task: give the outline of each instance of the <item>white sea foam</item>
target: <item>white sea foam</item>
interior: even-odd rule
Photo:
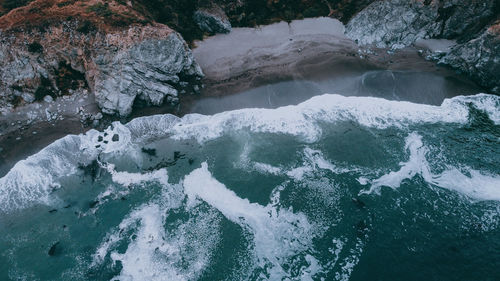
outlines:
[[[138,185],[147,182],[155,181],[163,185],[168,185],[168,176],[167,169],[165,168],[146,173],[132,173],[123,171],[119,172],[115,170],[115,166],[112,164],[107,164],[107,169],[109,173],[110,173],[112,177],[112,181],[121,185],[125,187],[129,187],[132,185]]]
[[[296,106],[287,106],[275,109],[244,109],[220,113],[210,116],[191,114],[184,117],[179,122],[172,126],[172,138],[179,139],[193,138],[202,143],[220,136],[229,131],[236,132],[244,129],[254,132],[280,133],[299,137],[308,142],[314,142],[323,133],[318,122],[354,121],[363,126],[378,128],[398,127],[403,128],[413,124],[432,123],[454,123],[463,124],[468,121],[468,103],[485,110],[495,120],[500,97],[482,94],[470,97],[457,97],[445,100],[441,106],[436,106],[397,101],[391,101],[379,98],[367,97],[346,97],[338,95],[327,94],[320,96],[316,96]]]
[[[96,158],[96,151],[92,150],[82,149],[88,140],[88,136],[75,136],[71,135],[56,141],[38,153],[26,159],[19,162],[11,169],[7,175],[0,179],[0,211],[6,212],[11,210],[18,209],[37,202],[48,204],[54,201],[49,195],[52,191],[61,186],[58,182],[59,178],[75,173],[79,163],[86,164],[90,163],[91,159]],[[98,131],[92,131],[87,134],[89,136]]]
[[[219,211],[228,219],[244,228],[249,230],[253,235],[254,249],[259,267],[266,270],[268,277],[261,276],[261,278],[272,280],[280,280],[291,277],[291,273],[287,266],[293,267],[290,258],[303,253],[305,261],[309,264],[307,268],[299,268],[306,281],[311,279],[318,269],[318,263],[315,258],[305,253],[312,247],[312,239],[314,235],[314,228],[302,213],[294,213],[285,209],[278,210],[271,205],[265,206],[249,202],[249,200],[240,198],[223,184],[217,181],[208,170],[208,165],[204,162],[201,168],[195,170],[185,177],[184,182],[185,191],[188,197],[188,205],[195,206],[199,198]]]
[[[119,275],[111,280],[195,280],[204,270],[210,258],[218,239],[216,224],[217,220],[214,213],[206,213],[195,217],[182,224],[175,229],[167,232],[164,226],[164,222],[167,216],[167,210],[161,204],[149,203],[140,207],[127,216],[120,224],[117,230],[108,235],[104,242],[100,245],[93,256],[92,267],[102,264],[108,255],[114,264],[119,260],[123,266]],[[128,239],[128,247],[124,253],[120,253],[115,249],[119,242]]]
[[[119,276],[113,279],[120,280],[187,280],[171,263],[162,259],[162,256],[169,257],[180,255],[178,248],[164,240],[166,234],[162,224],[165,217],[159,206],[152,204],[144,207],[134,212],[124,221],[120,225],[120,229],[125,229],[137,222],[139,223],[138,230],[135,234],[137,236],[129,245],[125,253],[111,252],[111,259],[114,261],[121,261],[123,267]]]
[[[69,135],[54,142],[36,154],[18,162],[3,178],[0,178],[0,210],[5,212],[26,207],[36,203],[51,204],[58,199],[50,196],[53,190],[60,187],[59,181],[62,177],[69,176],[76,173],[80,165],[87,165],[97,158],[99,154],[123,153],[130,144],[130,134],[127,128],[116,122],[114,125],[106,130],[107,137],[103,138],[109,143],[98,142],[98,138],[104,134],[93,129],[82,135]],[[117,141],[112,141],[112,138],[117,133],[121,138]]]
[[[304,161],[301,166],[292,168],[278,167],[269,164],[250,160],[249,154],[251,149],[249,144],[247,143],[244,147],[242,154],[240,156],[240,161],[238,165],[247,169],[251,169],[264,174],[281,175],[285,175],[300,182],[305,176],[310,174],[317,170],[328,170],[336,174],[346,173],[356,171],[360,171],[360,169],[355,167],[350,168],[338,167],[326,159],[320,150],[316,150],[306,147],[303,152],[304,156]]]
[[[421,136],[415,133],[411,133],[406,139],[405,149],[409,152],[409,160],[400,164],[401,168],[397,171],[393,171],[378,178],[370,181],[363,177],[359,178],[358,181],[365,184],[371,182],[371,186],[369,190],[362,191],[362,193],[379,193],[381,187],[386,186],[394,189],[399,187],[405,179],[411,179],[416,175],[420,175],[427,183],[451,190],[459,192],[477,200],[500,200],[500,175],[488,175],[469,168],[470,177],[464,174],[456,168],[451,167],[439,174],[433,174],[426,158],[428,148],[423,144]]]
[[[35,203],[49,204],[55,199],[50,196],[51,191],[58,186],[59,178],[76,173],[79,164],[88,164],[99,155],[126,153],[137,150],[129,148],[135,144],[158,138],[167,137],[179,140],[194,139],[201,143],[217,138],[228,133],[234,133],[243,131],[274,133],[295,136],[306,142],[315,142],[322,134],[320,123],[333,123],[339,121],[352,121],[364,126],[376,128],[398,127],[403,129],[413,124],[432,123],[454,123],[463,124],[468,121],[469,103],[485,112],[496,124],[500,124],[500,97],[483,94],[465,97],[457,97],[445,100],[441,106],[435,106],[393,101],[369,97],[348,97],[328,94],[314,97],[307,101],[296,106],[288,106],[275,109],[244,109],[220,113],[210,116],[190,114],[180,118],[170,115],[160,115],[138,118],[125,125],[116,122],[106,131],[107,135],[94,130],[79,136],[68,136],[53,143],[38,153],[16,164],[7,175],[0,179],[0,210],[5,212],[29,206]],[[278,173],[280,168],[267,166],[263,162],[257,169]],[[111,140],[115,134],[119,135],[119,141]],[[98,141],[99,136],[104,137],[107,143]]]

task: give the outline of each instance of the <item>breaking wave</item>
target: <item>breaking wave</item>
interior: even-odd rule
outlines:
[[[469,229],[481,221],[481,231],[495,231],[500,223],[497,203],[500,199],[500,97],[481,94],[444,100],[441,107],[365,97],[318,96],[298,105],[271,109],[244,109],[207,116],[192,113],[181,118],[170,115],[160,115],[137,118],[124,125],[117,122],[102,132],[94,130],[78,136],[70,135],[55,142],[36,154],[16,164],[6,176],[0,179],[0,210],[3,214],[0,224],[7,225],[10,214],[22,215],[24,210],[35,210],[41,217],[25,218],[34,225],[56,213],[69,222],[77,216],[78,222],[68,228],[84,224],[93,234],[79,242],[91,245],[91,254],[84,257],[67,245],[68,256],[79,261],[78,270],[67,269],[60,275],[85,280],[97,279],[126,280],[191,280],[216,278],[230,280],[348,280],[365,259],[375,262],[372,243],[394,229],[391,219],[376,220],[392,212],[407,212],[407,208],[433,208],[433,212],[417,209],[414,221],[416,226],[420,215],[431,222],[440,222],[441,218],[428,218],[440,208],[450,217],[450,202],[463,208],[452,215],[454,220],[438,225]],[[11,261],[21,254],[16,239],[5,235],[7,259]],[[424,238],[418,237],[400,242],[407,249],[426,252],[412,242]],[[10,278],[17,278],[22,265],[18,262],[6,271]],[[57,242],[48,253],[55,254],[62,243]],[[411,225],[403,233],[418,233]],[[50,212],[37,212],[48,207]],[[363,269],[368,272],[377,266]],[[60,240],[67,236],[55,235]]]

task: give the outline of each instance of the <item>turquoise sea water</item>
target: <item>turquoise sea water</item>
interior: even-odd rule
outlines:
[[[65,137],[24,161],[19,162],[0,182],[0,280],[500,280],[500,97],[481,94],[445,100],[440,107],[373,98],[326,95],[315,97],[299,105],[270,109],[244,109],[207,116],[194,114],[179,118],[169,115],[160,115],[136,119],[125,125],[117,123],[104,132],[90,131],[86,135]]]

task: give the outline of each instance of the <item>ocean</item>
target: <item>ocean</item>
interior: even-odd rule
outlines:
[[[168,114],[137,118],[126,124],[116,122],[105,131],[92,130],[83,135],[68,135],[15,165],[0,181],[0,280],[500,280],[500,96],[481,94],[445,99],[441,105],[429,105],[370,97],[351,97],[324,93],[297,104],[272,109],[254,108],[232,110],[210,115],[188,114],[181,118]]]

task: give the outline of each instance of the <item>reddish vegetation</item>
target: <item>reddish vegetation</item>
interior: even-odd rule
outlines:
[[[0,29],[6,30],[20,27],[29,28],[34,27],[43,28],[55,22],[76,19],[92,24],[92,28],[96,27],[104,30],[117,29],[128,26],[134,23],[143,24],[147,22],[146,18],[125,3],[121,4],[116,1],[90,0],[85,1],[71,0],[36,0],[24,6],[17,8],[4,15],[0,19]]]
[[[496,36],[500,36],[500,20],[497,20],[493,25],[489,27],[488,31],[492,34],[495,34]]]

